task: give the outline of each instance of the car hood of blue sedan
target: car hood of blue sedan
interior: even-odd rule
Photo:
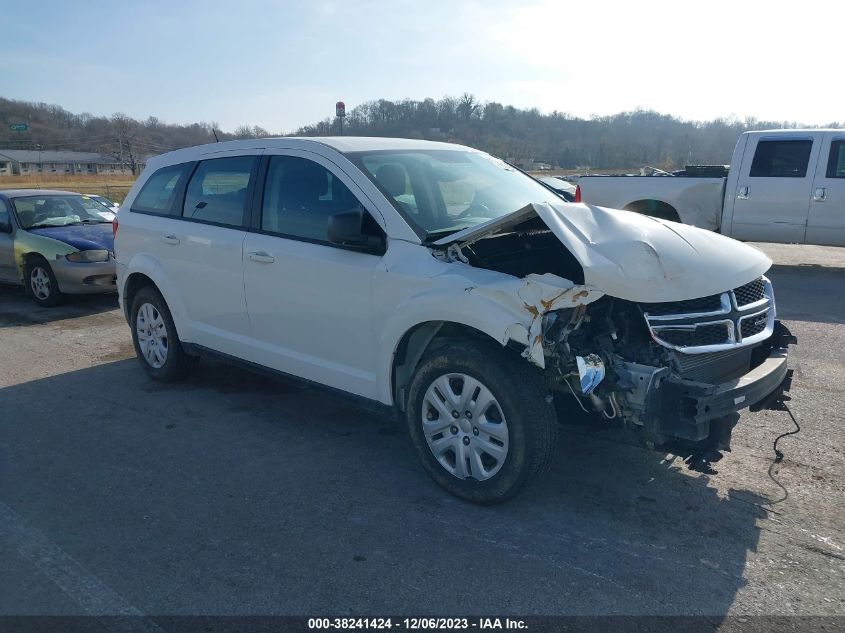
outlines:
[[[28,230],[28,232],[57,240],[68,244],[80,250],[99,250],[103,249],[113,252],[114,248],[114,241],[111,223],[100,223],[102,224],[71,225],[52,227],[44,227]]]

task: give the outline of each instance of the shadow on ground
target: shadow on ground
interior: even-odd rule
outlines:
[[[810,264],[785,265],[775,264],[766,274],[773,282],[775,296],[780,318],[794,320],[828,323],[845,323],[845,277],[845,268]]]
[[[756,549],[765,498],[741,489],[720,496],[705,476],[679,469],[658,453],[565,431],[555,468],[546,479],[506,505],[483,509],[452,498],[433,484],[418,465],[405,432],[395,423],[313,389],[276,381],[226,365],[204,362],[189,383],[154,385],[133,358],[0,389],[0,410],[9,412],[0,428],[0,497],[25,523],[44,534],[93,575],[140,610],[150,614],[467,614],[725,614],[742,586],[747,554]],[[37,587],[49,582],[35,567],[20,563],[16,577],[6,577],[1,613],[40,613],[52,607]]]
[[[37,325],[92,315],[114,310],[118,307],[116,293],[89,295],[67,295],[63,304],[48,308],[39,306],[27,296],[23,287],[4,284],[0,284],[0,328],[5,328],[32,325]]]

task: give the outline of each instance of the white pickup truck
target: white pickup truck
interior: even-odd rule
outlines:
[[[629,210],[716,231],[739,240],[845,246],[845,129],[785,129],[747,132],[741,134],[734,151],[730,168],[719,166],[688,167],[681,172],[667,173],[655,169],[653,175],[584,176],[579,179],[575,200],[598,206]]]

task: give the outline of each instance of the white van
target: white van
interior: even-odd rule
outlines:
[[[603,425],[610,419],[637,430],[648,446],[682,448],[708,460],[727,445],[740,408],[761,406],[788,386],[787,347],[791,337],[775,318],[774,290],[765,275],[772,262],[758,250],[712,232],[649,217],[565,202],[541,184],[487,154],[463,146],[414,140],[340,137],[262,139],[221,143],[176,151],[150,160],[120,209],[115,225],[119,293],[140,362],[155,380],[173,380],[187,376],[199,356],[210,355],[264,371],[290,376],[402,413],[424,468],[447,491],[481,504],[507,500],[546,469],[554,456],[560,421],[572,405],[592,411]]]

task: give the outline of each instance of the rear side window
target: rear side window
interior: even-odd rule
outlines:
[[[845,140],[836,140],[831,143],[831,147],[826,174],[827,178],[845,178]]]
[[[284,156],[273,156],[270,161],[265,185],[261,224],[262,230],[322,242],[328,242],[327,230],[329,217],[336,212],[363,208],[352,192],[328,170],[315,162],[303,158]]]
[[[795,178],[802,178],[806,176],[812,145],[812,140],[765,140],[758,142],[750,172],[750,177]]]
[[[155,172],[146,182],[133,202],[131,209],[133,211],[163,215],[178,213],[178,208],[176,204],[176,198],[191,167],[191,162],[162,168]]]
[[[231,226],[243,226],[244,217],[247,200],[247,192],[257,159],[253,156],[239,156],[201,161],[188,184],[182,213],[183,217]]]

